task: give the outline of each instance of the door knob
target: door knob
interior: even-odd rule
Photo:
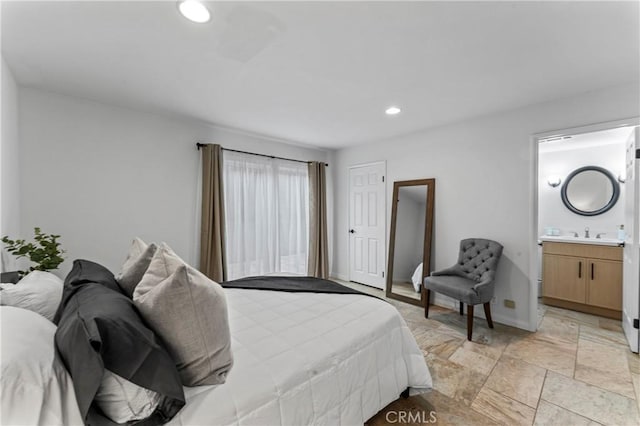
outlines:
[[[354,229],[350,229],[349,232],[349,233],[353,233],[351,234],[355,233],[355,230]]]

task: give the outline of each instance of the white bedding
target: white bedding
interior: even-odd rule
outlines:
[[[422,283],[423,269],[423,263],[420,263],[415,270],[412,276],[412,281],[414,288],[416,292],[420,292],[420,287]]]
[[[0,312],[1,356],[1,377],[0,396],[1,402],[0,425],[83,425],[82,419],[76,402],[72,381],[64,366],[56,356],[54,343],[55,325],[41,315],[25,309],[8,306],[1,306]]]
[[[184,388],[188,403],[169,424],[176,425],[243,425],[248,424],[271,425],[360,425],[398,397],[409,386],[413,395],[432,388],[432,381],[423,356],[406,324],[395,308],[386,302],[367,296],[336,294],[292,293],[258,290],[227,289],[234,365],[224,385]]]
[[[188,403],[169,424],[176,425],[323,425],[361,425],[410,387],[411,394],[423,393],[432,387],[432,381],[423,356],[406,324],[395,308],[386,302],[367,296],[344,294],[291,293],[259,290],[227,289],[234,365],[224,385],[184,388]],[[56,326],[34,312],[5,306],[0,309],[2,344],[2,375],[0,424],[82,425],[70,377],[55,355],[53,340]]]

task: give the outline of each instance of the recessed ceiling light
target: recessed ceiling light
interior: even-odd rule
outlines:
[[[194,0],[186,0],[184,1],[180,1],[178,4],[179,9],[183,16],[192,21],[198,23],[207,23],[210,19],[210,13],[208,9],[201,2]]]
[[[400,113],[401,111],[400,107],[392,106],[385,110],[385,113],[388,115],[396,115]]]

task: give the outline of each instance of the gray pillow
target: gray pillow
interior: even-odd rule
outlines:
[[[120,273],[116,278],[119,285],[122,290],[127,296],[132,297],[135,288],[138,284],[146,271],[157,248],[156,244],[152,243],[148,245],[137,236],[132,243]]]
[[[195,269],[185,264],[164,242],[156,252],[144,276],[134,291],[133,300],[141,315],[165,343],[168,351],[176,363],[183,385],[187,386],[210,385],[224,383],[233,363],[226,299],[223,288]]]

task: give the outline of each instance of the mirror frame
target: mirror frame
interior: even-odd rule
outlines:
[[[396,223],[399,191],[400,187],[427,185],[426,199],[425,230],[423,252],[423,274],[422,281],[430,274],[431,248],[433,229],[435,190],[435,178],[421,179],[401,181],[395,181],[393,189],[391,224],[390,228],[389,245],[386,286],[385,297],[394,299],[419,306],[424,306],[425,294],[424,287],[421,285],[420,299],[416,299],[403,295],[392,293],[393,271],[393,264],[395,249]]]
[[[616,179],[610,171],[598,166],[584,166],[572,171],[567,177],[561,189],[561,197],[562,201],[567,208],[574,213],[584,216],[594,216],[602,214],[611,209],[618,201],[620,194],[620,188]],[[607,204],[598,210],[590,211],[586,211],[578,209],[571,203],[567,196],[568,186],[573,178],[577,175],[586,171],[596,171],[601,173],[608,178],[612,185],[613,191],[612,197]]]

